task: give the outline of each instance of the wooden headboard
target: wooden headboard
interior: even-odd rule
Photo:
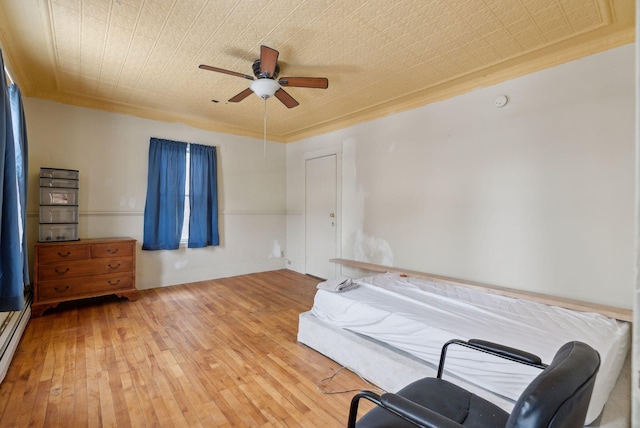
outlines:
[[[633,322],[633,310],[592,303],[549,295],[545,294],[490,285],[453,278],[398,268],[337,258],[329,260],[334,263],[367,271],[376,272],[389,272],[407,275],[470,288],[515,298],[528,300],[578,311],[599,313],[608,317],[617,319],[621,321]]]

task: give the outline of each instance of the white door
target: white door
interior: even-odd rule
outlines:
[[[337,221],[336,215],[337,201],[337,158],[335,154],[306,160],[306,191],[305,214],[305,246],[306,258],[305,269],[306,273],[320,278],[327,279],[335,277],[335,265],[328,260],[336,257]]]

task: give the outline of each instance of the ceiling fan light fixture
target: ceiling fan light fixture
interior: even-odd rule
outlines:
[[[274,95],[277,90],[280,89],[280,85],[275,80],[268,78],[262,78],[255,80],[251,83],[250,88],[257,96],[263,99],[266,99]]]

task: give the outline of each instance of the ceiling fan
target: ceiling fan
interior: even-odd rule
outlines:
[[[278,78],[280,68],[277,62],[279,54],[279,51],[263,45],[260,48],[260,58],[255,60],[252,67],[255,77],[248,75],[202,64],[198,68],[244,78],[252,81],[251,86],[228,100],[230,102],[240,102],[252,93],[265,100],[274,95],[288,108],[296,107],[299,103],[281,87],[291,87],[314,88],[324,89],[328,88],[328,79],[315,77],[290,77]]]

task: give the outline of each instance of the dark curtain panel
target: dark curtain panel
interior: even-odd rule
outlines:
[[[0,214],[0,311],[12,311],[21,310],[24,306],[24,290],[22,256],[22,248],[19,229],[20,219],[18,203],[18,187],[16,177],[16,157],[9,95],[7,90],[2,53],[0,52],[0,176],[2,192]]]
[[[20,217],[22,245],[23,275],[23,280],[24,284],[30,284],[29,274],[26,223],[26,215],[28,180],[28,148],[26,123],[20,90],[15,83],[9,87],[9,91],[13,126],[13,131],[15,144],[17,181],[19,197],[20,211]]]
[[[144,219],[143,250],[177,249],[179,246],[184,216],[185,183],[186,175],[186,155],[187,143],[151,138],[149,151],[148,182]]]
[[[218,219],[217,180],[216,147],[194,144],[190,144],[190,168],[189,199],[190,207],[188,248],[197,248],[219,245]]]

